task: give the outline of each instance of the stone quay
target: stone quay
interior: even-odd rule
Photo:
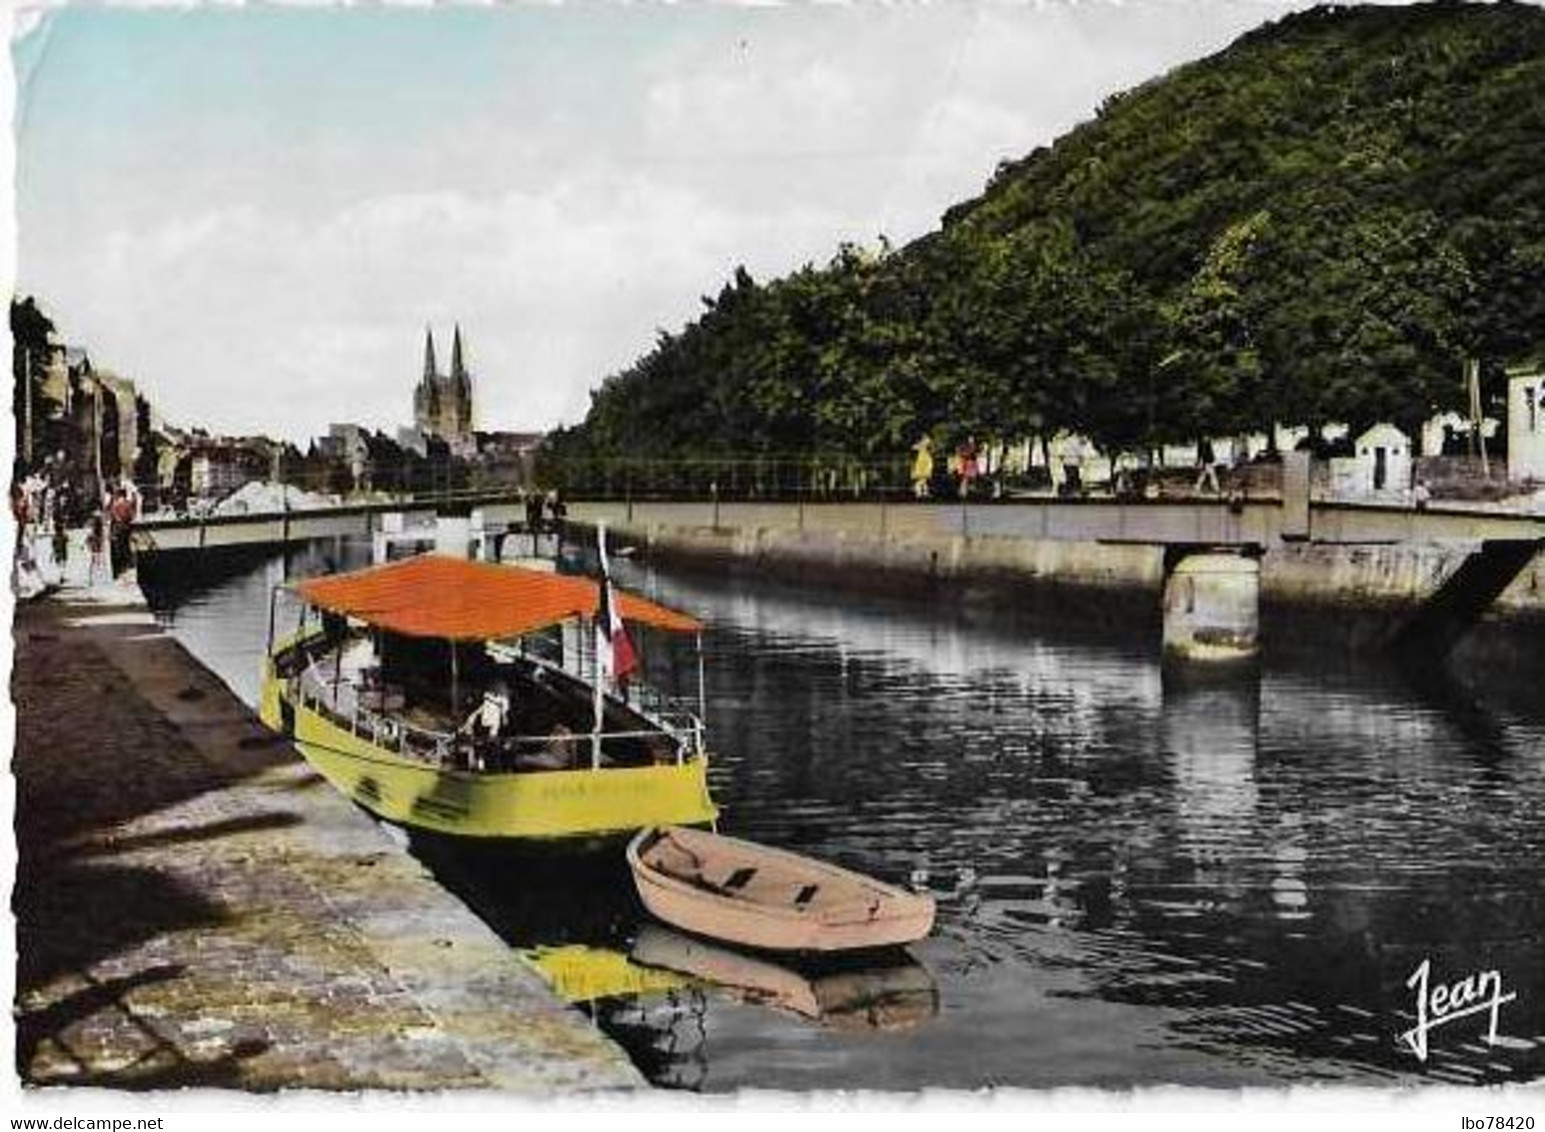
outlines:
[[[43,600],[17,606],[12,690],[16,711],[17,1072],[28,1086],[84,1085],[139,1090],[199,1086],[247,1090],[478,1089],[545,1096],[642,1087],[645,1080],[624,1055],[376,824],[339,795],[140,608]]]

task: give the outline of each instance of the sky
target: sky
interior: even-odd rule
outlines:
[[[340,420],[391,429],[410,423],[426,325],[434,328],[444,367],[454,323],[462,328],[481,429],[538,430],[583,418],[591,389],[650,349],[661,330],[678,331],[742,264],[759,280],[829,259],[841,242],[902,244],[935,228],[946,208],[981,191],[998,163],[1046,144],[1092,114],[1105,97],[1221,48],[1241,33],[1289,10],[1275,0],[977,3],[927,4],[532,3],[489,7],[61,7],[22,31],[11,45],[17,84],[17,292],[36,295],[66,341],[87,347],[94,364],[134,379],[170,423],[304,440]]]

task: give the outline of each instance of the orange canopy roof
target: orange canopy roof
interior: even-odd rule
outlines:
[[[297,585],[300,593],[312,606],[347,615],[397,634],[463,640],[512,638],[578,617],[594,615],[598,608],[599,584],[593,580],[514,567],[470,561],[434,554],[427,554],[353,572],[304,580]],[[620,610],[623,620],[675,631],[697,631],[703,627],[696,619],[636,596],[618,591]]]

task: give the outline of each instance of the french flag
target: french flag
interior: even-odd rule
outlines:
[[[610,577],[605,528],[601,526],[598,530],[601,577],[598,614],[595,620],[596,634],[596,650],[604,676],[618,685],[625,683],[628,677],[638,666],[638,658],[621,616],[619,603]]]

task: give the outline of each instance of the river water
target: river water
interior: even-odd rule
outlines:
[[[714,795],[723,809],[721,830],[930,889],[939,902],[936,934],[879,964],[785,971],[779,986],[815,987],[821,1018],[768,1004],[768,983],[670,979],[625,960],[683,945],[644,923],[616,854],[512,858],[417,841],[413,849],[514,947],[580,965],[568,991],[656,1083],[680,1088],[861,1088],[1474,1083],[1515,1082],[1545,1077],[1545,696],[1494,699],[1443,679],[1413,682],[1386,668],[1329,654],[1266,664],[1257,676],[1208,685],[1166,679],[1151,640],[1112,644],[980,612],[633,567],[626,582],[706,620]],[[171,631],[247,700],[254,702],[276,560],[219,580],[162,587],[150,597]],[[1496,1044],[1488,1044],[1489,1010],[1430,1029],[1425,1062],[1398,1038],[1416,1022],[1412,976],[1425,960],[1431,986],[1494,970],[1511,999],[1497,1009]],[[324,544],[289,559],[290,576],[359,561],[360,549]],[[650,677],[686,690],[691,663],[652,641]]]

